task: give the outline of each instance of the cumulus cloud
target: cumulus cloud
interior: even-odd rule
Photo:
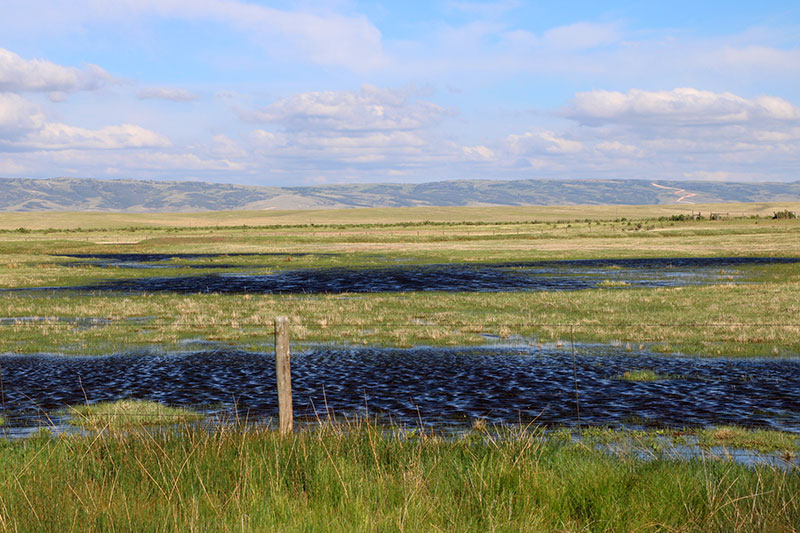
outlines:
[[[625,93],[610,91],[596,91],[577,93],[563,114],[583,124],[596,125],[611,123],[642,123],[668,125],[736,124],[762,120],[779,121],[795,121],[800,119],[800,109],[784,99],[772,96],[760,96],[749,100],[728,92],[719,93],[691,88],[678,88],[668,91],[646,91],[633,89]]]
[[[476,145],[474,146],[464,146],[462,149],[464,155],[468,160],[477,161],[489,161],[495,158],[495,152],[491,149],[482,145]]]
[[[240,116],[244,119],[253,122],[278,124],[289,131],[333,131],[342,132],[402,130],[419,130],[438,122],[449,113],[446,109],[432,103],[414,99],[412,91],[404,90],[386,89],[365,85],[358,91],[337,91],[304,93],[285,98],[257,111],[240,111]]]
[[[113,79],[106,71],[95,65],[88,65],[81,69],[73,67],[64,67],[43,59],[35,59],[27,60],[8,50],[0,48],[0,91],[15,92],[41,92],[66,93],[84,90],[94,90]]]
[[[156,99],[167,100],[175,102],[186,102],[196,100],[200,96],[185,89],[160,87],[152,87],[148,88],[143,88],[137,91],[137,98],[141,100],[148,99]]]
[[[256,110],[239,110],[240,117],[248,121],[268,125],[251,132],[249,139],[255,151],[263,157],[284,160],[290,159],[300,167],[324,169],[346,164],[373,168],[379,164],[396,171],[446,158],[464,157],[461,148],[445,141],[436,135],[434,130],[452,111],[420,98],[422,94],[409,88],[404,90],[381,88],[366,85],[357,91],[310,92],[293,95]],[[475,150],[473,156],[480,154]]]
[[[92,130],[59,123],[47,123],[38,131],[27,136],[22,142],[23,146],[51,150],[76,149],[111,149],[134,148],[161,148],[170,146],[170,141],[164,136],[139,126],[128,124],[108,126],[96,130]]]
[[[579,152],[584,149],[581,142],[560,137],[554,133],[549,131],[540,131],[538,132],[528,132],[520,135],[514,134],[508,136],[507,141],[510,152],[519,155],[544,154],[570,154]]]
[[[4,93],[0,93],[0,135],[7,140],[13,139],[29,132],[42,128],[45,123],[45,118],[38,106],[16,94]]]
[[[99,129],[88,129],[57,122],[48,121],[46,116],[36,104],[18,95],[10,93],[0,93],[0,146],[15,150],[68,150],[83,149],[100,150],[130,148],[150,148],[170,146],[170,141],[162,135],[137,125],[127,124],[107,126]]]

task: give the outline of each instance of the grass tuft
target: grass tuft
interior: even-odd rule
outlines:
[[[661,380],[674,379],[674,376],[656,373],[655,371],[648,369],[642,369],[640,370],[633,370],[627,371],[615,378],[619,380],[642,382],[652,382]]]
[[[800,436],[774,430],[764,429],[747,428],[736,426],[722,426],[699,431],[697,435],[699,445],[706,447],[721,446],[734,448],[753,449],[764,452],[775,451],[781,451],[788,454],[795,453],[800,449]]]
[[[68,413],[72,415],[71,424],[90,429],[113,428],[128,428],[146,426],[171,425],[197,421],[203,418],[203,415],[185,408],[178,408],[164,405],[156,402],[126,399],[113,402],[103,402],[94,404],[74,406],[68,409]]]

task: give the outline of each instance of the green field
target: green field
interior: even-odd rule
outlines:
[[[177,214],[40,213],[0,215],[0,227],[12,228],[0,234],[0,288],[68,286],[135,277],[196,275],[221,272],[212,268],[218,263],[236,264],[230,271],[266,275],[284,269],[342,266],[363,268],[416,263],[459,263],[601,258],[741,256],[800,257],[800,225],[797,220],[771,220],[773,212],[797,207],[791,204],[692,206],[705,215],[702,220],[685,219],[686,206],[427,208],[372,209],[339,211]],[[183,339],[200,338],[258,349],[270,346],[271,319],[278,314],[290,316],[294,341],[403,346],[479,344],[488,334],[533,343],[564,340],[591,341],[646,347],[657,352],[708,355],[790,355],[800,352],[800,269],[791,264],[744,268],[745,282],[737,278],[706,286],[636,289],[605,280],[600,289],[563,292],[427,293],[337,295],[101,294],[46,292],[0,293],[0,315],[6,320],[0,338],[0,352],[109,353],[144,346],[174,349]],[[99,268],[57,255],[83,253],[275,253],[276,257],[234,256],[170,260],[168,269]],[[35,323],[9,320],[17,317],[39,317]],[[710,213],[724,214],[717,220],[709,220]],[[188,268],[197,262],[210,268]]]
[[[664,452],[661,433],[634,434],[589,427],[576,439],[570,430],[547,434],[534,427],[490,432],[478,426],[458,437],[444,438],[413,429],[377,427],[364,422],[306,428],[285,439],[270,430],[224,425],[212,430],[185,424],[194,414],[146,404],[103,404],[71,410],[75,423],[90,429],[89,434],[53,437],[47,432],[19,441],[0,440],[0,530],[379,530],[796,531],[800,522],[800,482],[796,471],[700,458],[688,460]],[[800,351],[800,265],[742,266],[733,277],[722,271],[714,284],[668,288],[632,288],[610,280],[594,289],[559,292],[315,294],[282,295],[0,291],[0,353],[99,354],[186,349],[186,341],[213,341],[245,349],[272,350],[272,317],[288,315],[295,350],[305,343],[400,346],[485,344],[488,338],[528,345],[585,341],[611,343],[632,351],[709,356],[796,356]],[[364,268],[406,264],[530,261],[550,259],[665,257],[800,257],[800,221],[771,219],[772,212],[798,208],[796,204],[691,206],[705,217],[692,220],[688,206],[524,208],[428,208],[144,215],[93,213],[0,214],[0,288],[77,286],[112,279],[220,273],[215,264],[236,264],[225,271],[268,275],[284,269],[338,267]],[[795,456],[799,445],[796,435],[723,427],[695,430],[690,436],[698,445],[749,448]],[[170,260],[168,269],[100,268],[58,255],[89,253],[275,253],[273,257],[237,256]],[[160,429],[140,429],[142,417],[180,423]],[[665,376],[640,372],[619,379],[656,380]]]

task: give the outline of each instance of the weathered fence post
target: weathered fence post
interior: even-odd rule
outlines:
[[[289,348],[289,322],[287,317],[275,317],[274,322],[275,336],[276,370],[279,410],[279,429],[281,434],[285,435],[292,432],[293,428],[293,413],[291,383],[290,355]]]

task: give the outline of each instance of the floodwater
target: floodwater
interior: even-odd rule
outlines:
[[[601,425],[616,427],[701,427],[729,424],[777,429],[800,434],[800,359],[711,359],[621,354],[616,348],[600,345],[580,345],[579,350],[587,353],[574,358],[562,349],[529,347],[435,348],[392,349],[380,348],[317,348],[292,355],[292,379],[295,413],[299,419],[332,415],[359,416],[368,415],[403,425],[442,427],[466,427],[478,418],[497,424],[535,423],[552,426]],[[211,350],[190,353],[121,355],[99,357],[27,356],[0,356],[2,414],[10,429],[47,424],[50,417],[68,405],[133,398],[201,409],[209,415],[263,421],[278,415],[274,355],[230,350]],[[632,382],[618,379],[627,370],[649,369],[672,378],[653,382]]]
[[[206,293],[356,293],[424,291],[475,292],[521,291],[556,291],[598,288],[668,287],[738,281],[743,275],[739,268],[743,266],[800,262],[799,258],[684,258],[610,259],[528,262],[409,265],[374,268],[331,268],[280,270],[268,275],[240,273],[111,280],[78,287],[43,287],[35,289],[97,291]]]
[[[339,254],[327,253],[246,253],[225,254],[215,253],[178,253],[174,254],[158,253],[123,253],[109,254],[105,253],[87,254],[61,254],[57,257],[64,257],[84,260],[65,263],[60,263],[64,266],[92,266],[104,268],[159,269],[175,269],[179,268],[202,269],[228,269],[241,268],[242,264],[205,262],[195,263],[170,263],[174,260],[196,260],[226,258],[235,259],[241,257],[262,257],[271,259],[312,256],[333,256]]]

